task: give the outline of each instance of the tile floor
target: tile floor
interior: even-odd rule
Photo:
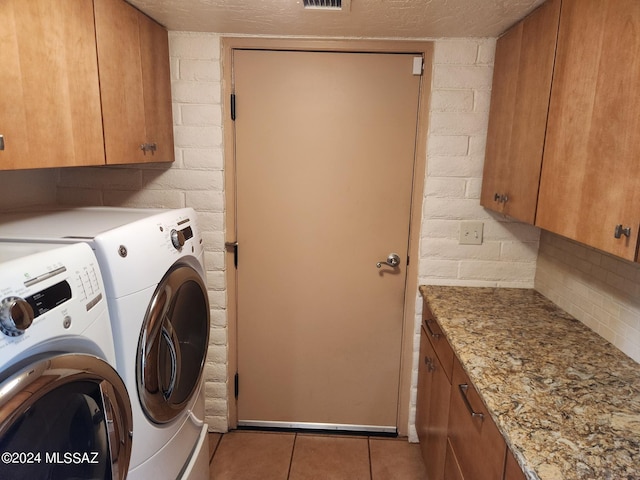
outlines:
[[[400,439],[360,436],[327,435],[311,433],[281,433],[240,430],[221,435],[213,433],[209,435],[210,461],[210,479],[217,480],[426,480],[426,475],[418,444],[409,444],[406,439]]]

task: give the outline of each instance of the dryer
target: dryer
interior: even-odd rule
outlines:
[[[132,413],[126,387],[115,370],[115,353],[104,287],[96,257],[86,244],[67,245],[0,243],[0,478],[22,479],[45,478],[49,479],[68,478],[124,479],[127,474],[131,451]]]
[[[203,372],[208,347],[209,329],[209,306],[205,278],[203,244],[194,209],[159,210],[94,207],[61,210],[35,214],[27,213],[0,217],[0,237],[24,241],[83,242],[89,245],[95,253],[102,271],[112,323],[118,373],[122,376],[132,401],[134,438],[128,479],[159,478],[208,479],[208,427],[204,421],[204,401]]]

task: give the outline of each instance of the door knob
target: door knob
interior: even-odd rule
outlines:
[[[390,253],[385,261],[379,262],[376,265],[377,269],[382,267],[382,265],[386,265],[394,268],[398,266],[400,263],[400,258],[398,254],[394,253]]]

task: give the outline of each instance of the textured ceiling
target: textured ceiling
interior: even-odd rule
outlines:
[[[544,1],[542,0],[352,0],[349,11],[324,11],[304,9],[301,0],[127,0],[171,30],[255,35],[395,38],[480,37],[495,37]]]

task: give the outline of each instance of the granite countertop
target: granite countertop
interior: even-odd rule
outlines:
[[[462,287],[421,286],[420,290],[467,373],[483,399],[487,408],[528,478],[546,480],[596,479],[601,480],[640,479],[640,365],[534,290]]]

